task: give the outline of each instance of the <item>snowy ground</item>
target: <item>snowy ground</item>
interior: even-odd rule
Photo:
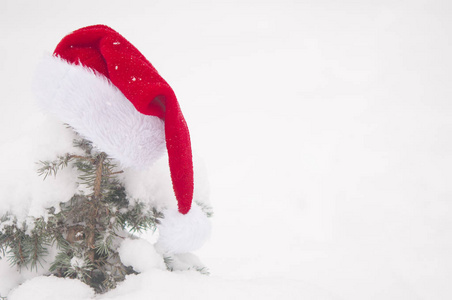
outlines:
[[[452,299],[452,279],[452,72],[452,1],[337,1],[331,0],[313,1],[132,1],[23,1],[1,0],[0,5],[0,130],[2,147],[28,135],[37,118],[30,89],[32,73],[42,53],[51,51],[65,34],[80,27],[100,23],[109,25],[129,39],[155,66],[176,92],[191,130],[193,148],[204,160],[209,176],[212,202],[215,210],[214,229],[211,241],[196,253],[211,270],[210,278],[189,272],[171,273],[158,269],[159,261],[140,252],[144,269],[141,275],[131,277],[118,289],[97,299],[186,299],[359,299]],[[41,276],[16,286],[35,275],[26,273],[18,274],[3,259],[0,263],[0,295],[10,299],[92,299],[92,291],[75,281]],[[9,150],[10,160],[21,160],[16,151]],[[12,204],[1,199],[3,208]],[[6,175],[0,172],[0,184]]]

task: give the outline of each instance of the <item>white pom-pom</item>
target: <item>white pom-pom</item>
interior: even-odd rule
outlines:
[[[164,217],[158,226],[159,232],[159,238],[155,248],[160,252],[168,254],[174,254],[187,253],[195,250],[199,248],[203,245],[210,235],[211,225],[210,221],[198,205],[192,205],[190,211],[184,215],[174,209],[168,209],[163,212]]]

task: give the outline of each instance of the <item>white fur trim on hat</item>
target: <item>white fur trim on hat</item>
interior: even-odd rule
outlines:
[[[58,57],[52,56],[46,56],[38,67],[34,87],[38,100],[39,105],[45,110],[71,126],[81,135],[92,142],[99,149],[120,162],[122,167],[135,167],[144,168],[148,167],[160,157],[166,150],[164,127],[164,122],[157,117],[144,115],[137,111],[131,102],[104,76],[88,68],[70,63]]]
[[[210,221],[200,207],[195,204],[193,204],[189,212],[185,215],[181,214],[175,209],[168,209],[163,211],[164,217],[158,226],[159,232],[159,238],[156,244],[156,249],[160,252],[167,254],[178,254],[191,252],[201,247],[206,241],[209,238],[211,230],[211,225]]]

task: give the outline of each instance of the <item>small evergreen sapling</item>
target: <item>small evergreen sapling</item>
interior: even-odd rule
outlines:
[[[117,250],[122,239],[128,236],[130,232],[138,232],[155,229],[163,215],[154,208],[150,208],[142,202],[127,197],[124,187],[117,178],[118,174],[122,173],[104,152],[97,152],[89,141],[80,138],[74,141],[74,146],[83,149],[84,155],[65,154],[52,161],[40,161],[39,175],[45,179],[49,176],[56,176],[61,169],[68,167],[74,168],[78,172],[79,186],[85,189],[72,196],[69,202],[61,203],[59,209],[49,208],[47,217],[33,218],[31,222],[19,223],[13,215],[7,214],[0,218],[0,256],[7,256],[11,264],[36,270],[53,245],[57,246],[57,254],[49,269],[50,273],[60,277],[77,278],[94,288],[99,294],[113,288],[129,274],[134,273],[133,269],[122,264]]]

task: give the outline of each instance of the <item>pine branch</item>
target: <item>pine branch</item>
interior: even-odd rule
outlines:
[[[119,174],[124,173],[124,172],[122,169],[121,171],[113,172],[109,174],[109,176],[113,176]]]
[[[17,257],[19,261],[19,263],[17,264],[22,265],[25,261],[25,259],[23,254],[24,250],[23,252],[23,247],[21,239],[19,239],[18,242],[18,257]]]
[[[91,158],[86,156],[74,155],[69,155],[69,158],[70,160],[75,159],[79,159],[86,160],[92,162],[93,162],[95,161]]]
[[[212,207],[204,203],[199,202],[195,202],[201,209],[206,215],[209,218],[213,216],[213,211]]]
[[[92,161],[92,158],[83,156],[67,154],[64,156],[58,156],[57,160],[51,161],[38,161],[41,166],[38,170],[39,177],[40,176],[44,175],[44,180],[49,176],[56,176],[59,170],[63,169],[63,168],[67,167],[68,163],[74,159],[79,159],[83,160]]]

